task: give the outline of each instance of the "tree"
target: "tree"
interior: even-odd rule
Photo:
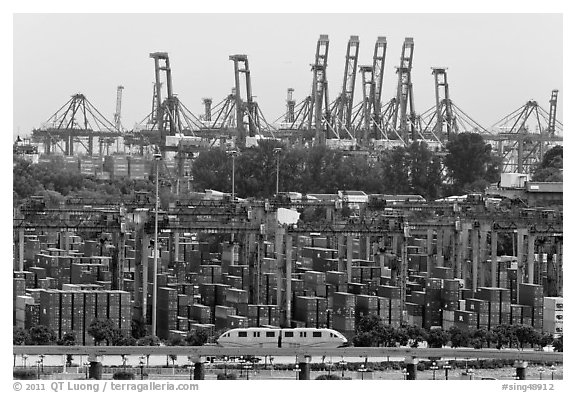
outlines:
[[[458,133],[454,138],[449,141],[446,146],[448,152],[445,158],[445,163],[449,176],[453,181],[455,193],[460,193],[468,188],[472,184],[480,180],[487,182],[498,180],[487,177],[488,167],[492,161],[491,145],[485,143],[481,135],[474,133]]]
[[[391,194],[405,194],[411,191],[409,176],[408,154],[404,147],[396,147],[391,150],[387,150],[382,153],[381,161],[383,185],[383,192]]]
[[[160,345],[160,341],[158,337],[153,335],[147,335],[137,340],[136,343],[137,346],[158,346]]]
[[[450,336],[451,348],[465,347],[469,346],[470,336],[469,332],[461,329],[453,325],[448,332]]]
[[[71,332],[70,332],[63,334],[62,338],[57,341],[57,345],[66,346],[72,346],[76,345],[76,337],[75,333]]]
[[[536,169],[532,178],[534,181],[549,182],[563,182],[563,146],[555,146],[545,153],[542,160]]]
[[[408,155],[407,162],[409,169],[409,179],[412,194],[422,195],[427,199],[435,199],[438,195],[440,187],[442,183],[441,165],[439,157],[435,155],[428,149],[428,145],[422,141],[415,141],[409,147],[407,151]]]
[[[201,346],[205,344],[208,340],[208,335],[206,331],[204,330],[197,330],[195,331],[189,332],[185,340],[189,346]]]
[[[13,327],[13,345],[25,345],[29,343],[30,341],[30,334],[25,329],[18,327]]]
[[[147,331],[146,330],[146,326],[143,319],[141,318],[137,318],[139,319],[133,319],[131,322],[131,330],[132,336],[136,339],[138,339],[145,336]]]
[[[202,151],[194,161],[192,168],[192,173],[197,189],[201,190],[208,189],[213,189],[225,192],[231,190],[231,171],[232,165],[231,158],[224,150],[218,149],[213,149],[206,151]]]
[[[95,345],[100,345],[101,341],[106,341],[108,346],[109,345],[114,333],[115,327],[112,321],[108,319],[96,319],[88,326],[87,333],[92,336],[95,342]]]
[[[57,336],[53,329],[43,325],[33,326],[29,331],[30,339],[30,345],[48,345],[53,344],[56,340]]]
[[[555,339],[554,340],[552,344],[554,351],[559,352],[563,352],[563,335],[561,335],[561,336]]]
[[[447,345],[450,339],[450,335],[442,329],[431,329],[428,335],[427,343],[430,348],[441,348],[446,345]]]

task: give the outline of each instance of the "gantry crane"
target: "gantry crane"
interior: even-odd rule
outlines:
[[[333,107],[334,109],[331,113],[331,127],[334,134],[338,139],[348,137],[353,138],[352,131],[352,117],[354,93],[359,47],[359,41],[358,36],[350,36],[347,46],[345,61],[343,85],[342,90]]]
[[[93,138],[98,137],[101,141],[106,139],[120,136],[121,134],[114,124],[103,116],[90,102],[84,94],[75,94],[47,120],[41,128],[32,130],[32,138],[35,140],[40,140],[45,144],[45,153],[50,154],[55,146],[68,156],[73,156],[75,152],[75,144],[78,143],[84,147],[87,155],[94,155]],[[60,141],[64,141],[65,148],[60,147]],[[99,153],[103,154],[101,142]]]
[[[398,81],[395,108],[393,114],[393,126],[403,138],[406,142],[408,139],[417,140],[417,119],[414,105],[413,88],[411,74],[413,60],[414,46],[414,39],[408,36],[403,43],[400,64],[397,69]]]
[[[312,66],[313,76],[313,82],[311,98],[312,98],[312,109],[309,113],[308,122],[308,129],[312,129],[312,125],[314,122],[314,128],[316,132],[315,137],[315,144],[325,145],[326,133],[324,127],[324,121],[326,117],[324,111],[328,112],[329,107],[328,90],[328,83],[326,74],[329,45],[329,40],[328,35],[320,35],[317,45],[316,51],[315,62]]]
[[[530,173],[542,159],[548,145],[561,144],[563,140],[562,136],[558,135],[558,131],[562,132],[562,124],[556,118],[556,111],[558,91],[554,89],[550,101],[550,112],[546,112],[535,100],[531,100],[518,109],[503,118],[492,127],[498,132],[485,138],[498,142],[498,151],[503,155],[504,161],[503,172]]]

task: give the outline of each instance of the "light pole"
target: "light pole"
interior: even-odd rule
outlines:
[[[342,359],[339,363],[341,367],[341,376],[343,380],[344,377],[344,369],[347,364],[347,362]]]
[[[545,370],[541,365],[538,369],[539,375],[539,379],[542,380],[542,375]]]
[[[232,150],[227,152],[232,158],[232,192],[231,194],[233,203],[235,200],[235,159],[238,154],[239,153],[235,150]]]
[[[224,363],[225,376],[227,376],[227,367],[228,357],[226,356],[223,357]]]
[[[437,362],[433,361],[431,366],[430,367],[430,368],[433,372],[433,380],[435,380],[435,374],[436,370],[440,369],[439,368],[436,364],[436,363]]]
[[[246,380],[249,380],[249,370],[251,369],[251,365],[247,362],[244,364],[244,368],[246,371]]]
[[[554,374],[556,370],[555,366],[553,364],[550,368],[551,374],[551,380],[554,380]]]
[[[300,368],[298,364],[295,364],[294,371],[295,369],[295,379],[298,380],[299,378],[299,374]]]
[[[367,370],[364,365],[363,366],[362,364],[358,370],[361,374],[361,380],[363,380],[363,378],[364,374]]]
[[[141,373],[139,374],[141,374],[141,378],[139,379],[143,380],[143,376],[144,362],[144,356],[141,356],[140,358],[139,365]]]
[[[448,378],[449,374],[449,371],[451,368],[450,364],[446,363],[441,367],[445,370],[445,380],[446,380],[450,379]]]
[[[162,158],[162,155],[158,153],[154,154],[155,166],[155,215],[154,246],[153,253],[154,251],[153,262],[153,283],[152,326],[152,335],[156,336],[157,303],[157,282],[158,260],[158,220],[159,198],[159,163]],[[144,285],[148,285],[145,282]]]
[[[279,192],[279,160],[282,149],[278,147],[277,147],[273,149],[273,153],[276,157],[276,196],[278,196]]]

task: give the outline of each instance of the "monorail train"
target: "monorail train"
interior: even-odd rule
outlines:
[[[255,327],[251,328],[238,328],[232,329],[222,334],[217,340],[218,345],[225,347],[280,348],[314,347],[323,348],[334,348],[346,346],[348,342],[346,338],[340,333],[331,329],[301,328],[268,328]]]

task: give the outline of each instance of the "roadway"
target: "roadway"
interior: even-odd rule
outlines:
[[[210,356],[275,356],[301,356],[364,357],[371,358],[394,357],[398,358],[409,357],[426,359],[433,358],[464,359],[471,358],[554,362],[563,363],[563,353],[528,350],[510,350],[459,348],[405,348],[365,347],[327,348],[225,348],[213,345],[196,347],[188,346],[13,346],[13,355],[94,355],[98,356],[111,355],[182,355],[196,358]]]

